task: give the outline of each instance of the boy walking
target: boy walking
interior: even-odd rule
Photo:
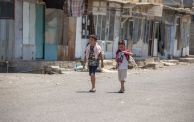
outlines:
[[[103,69],[103,63],[102,50],[100,46],[97,42],[97,37],[94,35],[90,35],[89,38],[89,44],[86,49],[85,54],[84,65],[87,61],[88,62],[89,74],[91,78],[91,82],[92,86],[91,90],[88,92],[96,92],[96,88],[95,86],[96,82],[96,78],[95,74],[97,69],[99,65],[99,60],[101,60],[101,66]]]
[[[125,89],[124,83],[126,82],[127,74],[128,66],[130,55],[132,55],[132,53],[125,48],[125,44],[124,40],[120,40],[122,41],[119,41],[118,45],[118,49],[116,53],[116,58],[117,66],[116,66],[118,70],[118,77],[121,84],[121,87],[119,93],[124,93]]]

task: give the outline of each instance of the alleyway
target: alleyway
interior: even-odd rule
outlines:
[[[169,67],[165,69],[153,70],[129,71],[128,80],[125,94],[114,93],[119,90],[119,84],[117,80],[117,73],[115,72],[97,74],[97,93],[93,94],[87,92],[90,87],[88,74],[84,72],[67,72],[62,75],[51,75],[29,74],[0,74],[0,122],[193,122],[194,120],[194,64],[182,65]]]

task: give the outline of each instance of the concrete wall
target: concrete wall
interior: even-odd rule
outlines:
[[[84,46],[82,44],[83,44],[82,41],[82,33],[81,35],[82,31],[82,28],[80,24],[81,22],[82,24],[82,17],[78,17],[77,19],[76,30],[76,36],[75,51],[75,58],[82,58],[83,53],[81,52],[84,52]],[[83,46],[83,48],[81,47]]]

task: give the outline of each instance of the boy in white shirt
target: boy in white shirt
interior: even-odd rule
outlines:
[[[116,53],[116,58],[118,73],[118,77],[121,84],[121,88],[119,92],[120,93],[124,93],[125,89],[124,84],[126,82],[127,74],[128,66],[130,55],[132,55],[132,53],[128,50],[125,48],[125,42],[126,41],[122,40],[120,41],[119,41],[118,45],[118,49]]]

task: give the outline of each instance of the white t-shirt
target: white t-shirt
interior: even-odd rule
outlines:
[[[122,62],[121,64],[120,62],[118,69],[128,69],[128,61],[126,57],[123,52],[119,52],[118,57],[119,55],[119,57]]]

